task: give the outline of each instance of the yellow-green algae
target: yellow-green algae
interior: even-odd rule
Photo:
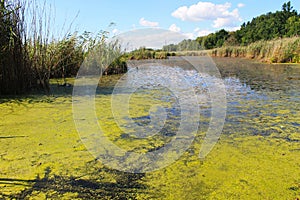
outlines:
[[[281,98],[265,100],[242,100],[230,107],[234,111],[229,111],[223,133],[219,141],[207,157],[203,160],[199,160],[198,155],[205,132],[201,128],[198,136],[191,147],[178,161],[163,169],[154,172],[143,174],[132,174],[119,172],[104,166],[87,151],[76,130],[72,116],[72,101],[71,96],[28,98],[4,101],[0,105],[0,198],[57,199],[88,199],[92,197],[100,199],[243,199],[295,199],[300,198],[300,139],[299,124],[300,120],[299,103],[288,103],[283,93]],[[113,119],[111,111],[111,96],[106,94],[98,94],[96,100],[96,109],[100,124],[108,137],[123,148],[140,152],[161,146],[169,140],[165,137],[157,137],[141,139],[130,137],[122,137],[122,132]],[[154,94],[137,94],[131,98],[130,114],[132,118],[148,115],[148,108],[158,101],[149,97]],[[170,102],[163,105],[170,108]],[[235,112],[233,108],[238,109],[239,113]],[[208,121],[205,117],[201,121]]]

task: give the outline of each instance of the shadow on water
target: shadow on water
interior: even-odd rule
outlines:
[[[29,137],[27,136],[0,136],[0,139],[9,139],[22,138]]]
[[[13,199],[26,199],[32,197],[32,195],[40,193],[44,193],[46,196],[46,198],[56,199],[64,196],[64,194],[69,194],[71,193],[77,195],[77,198],[86,199],[135,199],[138,192],[145,192],[146,186],[140,183],[140,181],[146,174],[136,174],[121,172],[116,170],[112,170],[107,168],[100,168],[92,172],[94,174],[89,174],[90,177],[99,177],[86,179],[82,177],[63,176],[55,175],[51,175],[51,169],[46,167],[43,178],[37,177],[33,180],[14,179],[6,178],[0,178],[0,185],[21,185],[26,187],[28,189],[25,189],[19,193],[15,194],[0,194],[0,198]],[[113,178],[114,176],[115,181],[108,182],[102,181],[98,174],[102,172],[109,173]]]
[[[269,136],[270,134],[274,138],[284,139],[289,142],[299,143],[300,140],[291,133],[298,133],[300,124],[296,120],[295,113],[299,111],[299,107],[297,102],[299,97],[300,75],[300,68],[287,65],[269,65],[251,62],[240,59],[231,60],[223,58],[215,61],[224,79],[228,78],[231,80],[225,83],[228,90],[228,109],[226,121],[223,132],[223,134],[243,134]],[[110,169],[104,167],[96,168],[96,160],[87,164],[88,174],[80,177],[66,176],[51,173],[50,167],[46,169],[42,178],[38,176],[32,180],[8,178],[0,178],[0,187],[5,186],[24,186],[26,189],[18,193],[12,194],[0,193],[0,198],[11,199],[27,199],[34,195],[41,193],[45,194],[46,198],[59,199],[69,193],[76,194],[78,198],[87,199],[135,199],[139,193],[146,193],[151,190],[145,185],[143,179],[146,174],[132,174]],[[70,79],[68,85],[62,86],[54,82],[51,85],[50,95],[38,94],[32,94],[27,96],[9,97],[0,97],[0,103],[12,102],[12,106],[19,104],[23,106],[28,106],[33,103],[39,102],[56,103],[55,97],[66,97],[70,103],[73,89],[74,80]],[[166,110],[168,115],[165,126],[161,130],[160,135],[167,141],[174,136],[178,129],[178,124],[180,121],[180,109],[174,105]],[[107,95],[111,95],[115,87],[115,85],[122,75],[114,75],[112,76],[103,76],[97,90],[97,94]],[[200,129],[203,133],[208,126],[209,122],[210,112],[209,107],[200,109],[203,115],[200,122]],[[149,115],[132,118],[139,126],[146,126],[150,123],[151,119]],[[0,141],[6,139],[20,138],[25,136],[18,136],[11,135],[0,137]],[[105,174],[111,178],[107,180],[98,174]],[[263,99],[264,96],[260,92],[268,91],[265,95],[267,98]],[[285,98],[289,98],[289,104],[287,104]],[[150,151],[155,151],[157,147],[153,147]],[[127,134],[120,137],[129,137]],[[167,192],[172,188],[168,188]]]
[[[41,90],[39,91],[32,91],[29,93],[25,95],[9,96],[11,95],[1,96],[0,97],[0,104],[3,103],[14,103],[16,104],[25,106],[32,103],[37,103],[41,102],[46,103],[51,103],[55,102],[55,99],[61,97],[71,98],[73,94],[73,90],[74,80],[73,78],[67,80],[68,85],[62,85],[56,82],[57,81],[52,81],[50,85],[50,89],[49,93],[47,93]],[[115,87],[115,85],[122,75],[120,74],[121,75],[116,75],[102,76],[100,83],[98,85],[96,93],[98,95],[111,95]],[[85,88],[89,87],[88,84]]]
[[[285,65],[279,65],[259,63],[243,59],[221,58],[213,58],[223,78],[234,77],[238,78],[240,82],[249,86],[252,90],[259,91],[263,90],[276,91],[285,91],[291,89],[299,89],[300,75],[299,77],[300,68],[293,65],[283,64]],[[13,102],[21,104],[25,101],[29,99],[33,102],[47,102],[51,103],[54,99],[50,97],[71,97],[73,91],[74,79],[67,79],[67,84],[60,84],[61,80],[52,80],[50,84],[50,89],[49,93],[41,91],[33,91],[27,95],[11,96],[0,96],[0,103]],[[117,75],[102,76],[99,84],[96,93],[102,95],[110,95],[114,90],[115,85],[122,76],[123,74]],[[179,66],[186,70],[190,70],[194,68],[188,63],[181,60],[183,59],[173,58],[163,61],[159,61],[152,60],[131,62],[132,65],[145,65],[148,63],[153,63],[162,64],[171,67]]]

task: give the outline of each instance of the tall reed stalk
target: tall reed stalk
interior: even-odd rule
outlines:
[[[127,71],[127,66],[125,61],[121,59],[111,60],[116,57],[121,56],[121,49],[117,41],[109,44],[106,42],[108,31],[101,31],[95,36],[87,31],[78,37],[77,32],[70,34],[70,29],[65,33],[63,38],[54,38],[52,28],[52,18],[51,7],[47,8],[46,3],[40,4],[35,0],[28,1],[24,0],[0,0],[0,91],[0,95],[12,95],[25,93],[33,89],[40,89],[49,92],[50,88],[49,81],[50,78],[62,78],[75,76],[84,59],[90,54],[97,52],[97,57],[105,60],[99,60],[100,66],[103,73],[107,74],[122,73]]]
[[[212,56],[225,57],[242,57],[261,60],[265,62],[274,63],[284,63],[288,62],[293,63],[300,63],[300,37],[294,37],[290,38],[286,38],[276,39],[269,41],[260,41],[252,43],[247,46],[227,46],[208,51]]]
[[[25,15],[24,5],[21,1],[0,0],[0,66],[0,95],[7,94],[18,94],[28,90],[35,85],[35,72],[31,70],[30,63],[27,50],[26,37],[25,25],[24,21]]]

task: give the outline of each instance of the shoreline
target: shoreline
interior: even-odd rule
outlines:
[[[268,41],[260,41],[250,44],[246,46],[225,46],[218,48],[210,49],[206,50],[186,51],[174,51],[168,52],[170,55],[174,54],[177,56],[201,56],[208,55],[212,57],[220,57],[241,58],[245,58],[251,60],[255,60],[262,63],[273,64],[300,64],[300,37],[294,37],[290,38],[281,38]]]
[[[180,54],[176,54],[175,56],[169,56],[169,58],[179,57],[184,56],[208,56],[212,58],[212,59],[216,58],[220,58],[237,59],[244,59],[253,62],[262,64],[277,65],[288,65],[299,66],[300,68],[300,63],[284,62],[285,63],[276,62],[278,63],[272,62],[274,63],[268,62],[267,62],[264,60],[254,58],[244,57],[240,57],[226,56],[222,56],[208,55],[208,53],[206,52],[205,53],[202,51],[191,51],[187,52],[180,52]],[[198,55],[190,55],[192,54],[196,54]],[[202,54],[199,55],[199,53],[200,53]],[[155,60],[157,59],[152,59]],[[204,50],[206,51],[208,50]],[[188,54],[185,54],[186,53]]]

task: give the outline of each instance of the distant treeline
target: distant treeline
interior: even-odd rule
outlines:
[[[246,46],[252,43],[259,41],[264,41],[283,38],[296,36],[300,36],[300,16],[297,12],[292,6],[290,1],[283,4],[281,11],[271,12],[254,18],[250,21],[242,24],[240,29],[234,32],[229,32],[223,29],[216,32],[203,37],[199,37],[195,40],[185,40],[180,43],[176,45],[172,44],[163,47],[163,49],[171,51],[186,51],[204,49],[211,49],[218,48],[226,46]]]
[[[156,50],[149,48],[144,47],[140,47],[140,48],[127,53],[122,56],[124,59],[129,60],[134,60],[151,59],[167,59],[170,55],[167,51],[163,50]]]
[[[0,95],[12,95],[25,93],[34,89],[42,89],[49,92],[49,78],[63,78],[75,76],[83,61],[92,50],[99,49],[106,54],[102,57],[106,57],[111,54],[116,55],[121,51],[118,44],[107,44],[106,40],[108,32],[101,31],[96,35],[86,32],[80,35],[76,33],[68,33],[61,39],[53,37],[50,32],[51,27],[49,27],[52,16],[48,13],[45,7],[39,7],[36,1],[16,0],[0,0],[0,91]],[[109,65],[103,73],[107,74],[127,72],[127,63],[120,58]]]
[[[164,46],[163,45],[163,50],[168,52],[181,51],[188,51],[203,50],[203,46],[202,48],[198,41],[189,39],[186,39],[177,44],[172,44]]]

